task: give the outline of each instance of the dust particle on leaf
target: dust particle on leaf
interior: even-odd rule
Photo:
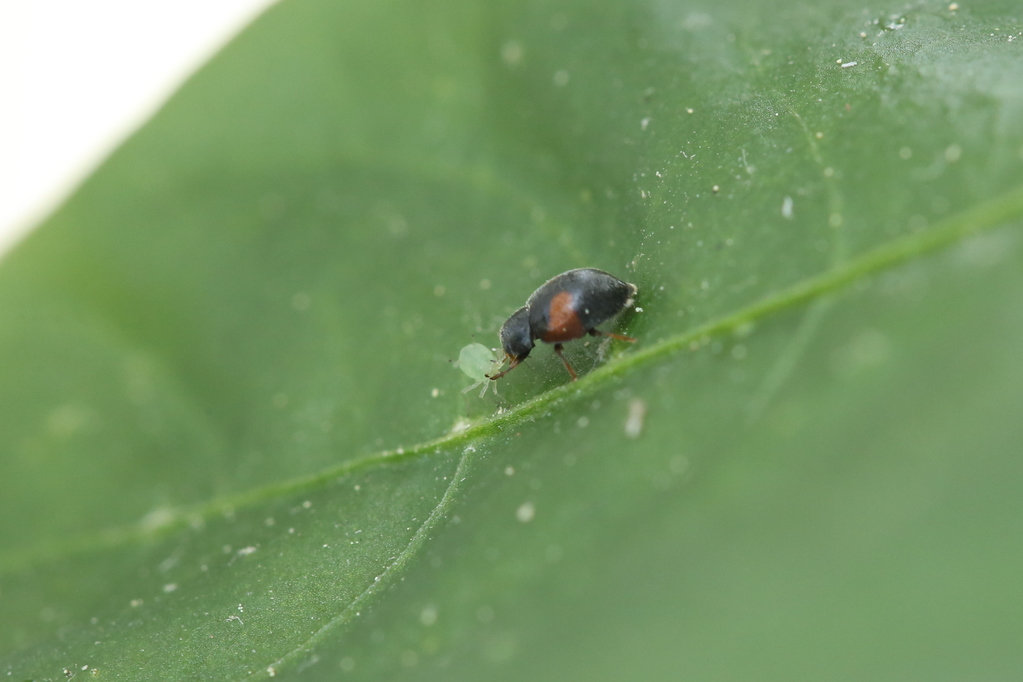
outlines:
[[[647,410],[647,406],[646,402],[638,398],[633,398],[630,402],[628,408],[628,412],[624,427],[624,431],[627,438],[634,439],[638,438],[642,433],[644,427]]]
[[[535,517],[536,512],[534,504],[530,502],[525,502],[518,507],[516,511],[516,516],[517,520],[523,523],[531,522]]]

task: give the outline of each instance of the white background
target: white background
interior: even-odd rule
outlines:
[[[125,138],[157,109],[196,68],[275,0],[0,0],[0,254],[6,251],[23,234],[45,216]]]

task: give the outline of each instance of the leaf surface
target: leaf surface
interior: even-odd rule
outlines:
[[[0,267],[0,481],[0,670],[16,679],[112,678],[481,679],[946,679],[1011,677],[1018,668],[1020,485],[1023,307],[1023,27],[1013,2],[852,6],[841,3],[470,3],[288,1],[273,8],[211,62]],[[581,265],[603,268],[640,286],[639,308],[618,321],[639,344],[574,343],[568,355],[585,376],[571,385],[546,346],[500,383],[501,398],[479,399],[451,363],[472,340],[495,346],[498,326],[547,277]]]

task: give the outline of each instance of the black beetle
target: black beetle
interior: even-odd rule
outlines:
[[[563,343],[588,335],[610,337],[634,343],[634,338],[601,331],[595,328],[614,317],[632,304],[638,289],[635,285],[620,280],[606,272],[592,268],[582,268],[565,272],[551,279],[541,286],[530,296],[525,305],[514,312],[503,325],[500,331],[501,343],[509,364],[507,369],[488,377],[492,380],[499,379],[516,367],[529,355],[537,340],[554,344],[554,350],[562,360],[573,381],[577,379],[577,374],[563,354]]]

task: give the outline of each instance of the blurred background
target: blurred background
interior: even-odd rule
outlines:
[[[38,0],[31,2],[0,2],[0,90],[4,104],[0,109],[0,253],[6,252],[18,237],[42,220],[106,155],[156,111],[166,98],[198,67],[267,6],[273,0],[219,0],[211,3],[200,0],[158,0],[142,3],[125,0],[97,0],[86,4],[69,0]]]

